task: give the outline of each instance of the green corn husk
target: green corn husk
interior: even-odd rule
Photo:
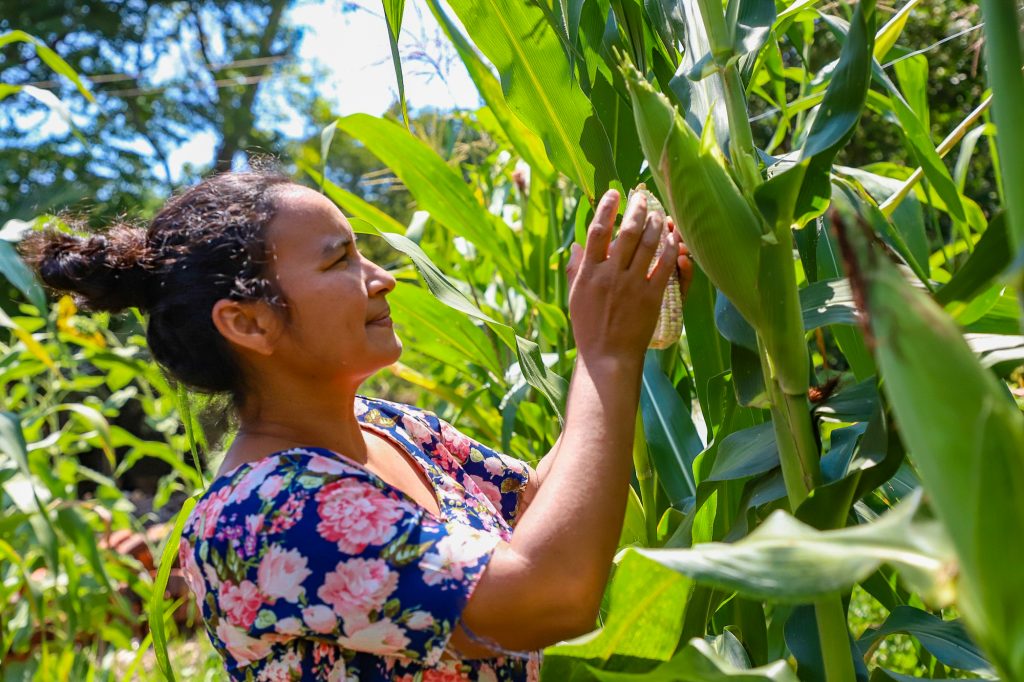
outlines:
[[[648,348],[660,350],[668,347],[679,340],[683,327],[683,299],[680,285],[678,269],[674,266],[664,293],[658,319],[655,330]],[[647,199],[648,212],[659,212],[666,216],[665,211],[659,200],[646,187],[645,183],[641,183],[635,188],[630,190],[627,201],[631,200],[634,193],[643,193]],[[652,259],[649,271],[653,269],[654,265],[661,256],[664,249],[664,242],[659,242],[655,255]]]
[[[1006,680],[1024,680],[1024,600],[1019,542],[1024,535],[1024,417],[1001,382],[978,362],[953,320],[931,299],[908,284],[894,265],[877,249],[871,247],[855,211],[845,198],[837,198],[833,221],[839,229],[844,261],[863,310],[883,381],[882,386],[892,406],[898,428],[924,484],[934,510],[950,534],[959,556],[959,606],[970,628]]]
[[[657,186],[696,262],[762,338],[772,365],[773,376],[787,395],[801,395],[807,391],[809,374],[806,347],[793,267],[790,234],[772,234],[715,157],[710,134],[705,145],[676,111],[668,99],[658,92],[632,66],[624,65],[621,69],[631,95],[634,116],[643,149]]]

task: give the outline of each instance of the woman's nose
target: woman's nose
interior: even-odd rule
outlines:
[[[395,278],[384,268],[371,261],[364,259],[365,275],[368,293],[372,295],[389,292],[395,288],[397,282]]]

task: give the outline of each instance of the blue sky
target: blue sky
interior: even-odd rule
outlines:
[[[289,11],[291,20],[306,30],[298,52],[300,66],[306,74],[314,61],[326,67],[331,75],[329,82],[318,84],[322,96],[334,105],[334,110],[342,115],[360,112],[379,116],[397,97],[397,86],[381,3],[377,0],[362,0],[346,3],[359,8],[343,13],[338,0],[300,2]],[[424,107],[453,108],[475,108],[481,105],[476,89],[430,12],[420,3],[410,2],[406,5],[400,41],[407,101],[411,109]],[[211,162],[217,139],[211,132],[196,136],[170,154],[171,170],[177,174],[184,164],[206,165]],[[277,126],[286,134],[297,135],[301,132],[296,122]],[[264,89],[273,86],[272,80],[263,84]]]

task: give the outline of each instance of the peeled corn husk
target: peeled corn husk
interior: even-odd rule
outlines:
[[[673,263],[673,271],[664,292],[656,327],[648,347],[652,349],[664,349],[677,342],[682,334],[683,324],[682,314],[683,306],[683,301],[678,269]],[[646,196],[648,212],[659,212],[665,215],[665,211],[660,202],[646,187],[645,183],[641,183],[635,188],[630,190],[627,202],[632,199],[635,193],[642,193]],[[651,261],[648,272],[652,270],[664,251],[664,242],[659,242],[656,253]]]

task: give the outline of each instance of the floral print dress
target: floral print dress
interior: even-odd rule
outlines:
[[[442,680],[537,680],[541,654],[506,652],[492,659],[462,660],[447,645],[463,609],[498,542],[510,539],[530,470],[524,463],[496,452],[464,436],[434,414],[394,402],[357,396],[355,413],[362,426],[402,447],[423,467],[438,496],[439,518],[359,464],[321,447],[292,448],[240,466],[213,482],[186,522],[179,552],[184,575],[198,602],[211,642],[223,657],[231,680],[399,680],[403,682]]]

